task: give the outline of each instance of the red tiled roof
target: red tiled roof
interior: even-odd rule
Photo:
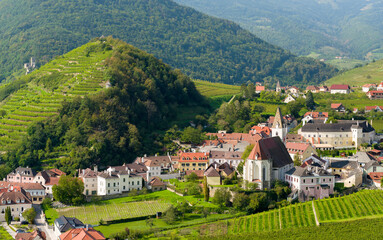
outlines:
[[[306,112],[304,116],[305,117],[309,115],[310,115],[314,118],[324,117],[328,117],[328,112],[316,112],[310,111],[312,112]]]
[[[60,239],[63,240],[104,240],[106,239],[103,235],[102,233],[97,231],[92,228],[87,228],[89,229],[83,228],[74,228],[60,235]]]
[[[369,111],[377,109],[379,107],[381,109],[383,109],[383,106],[365,106],[365,110]]]
[[[340,107],[342,104],[340,103],[332,103],[331,106],[332,109],[336,109]]]
[[[368,173],[368,174],[373,181],[379,183],[380,183],[380,182],[383,177],[383,172],[372,172]]]
[[[46,182],[45,185],[49,185],[53,186],[54,185],[58,185],[59,179],[58,177],[52,177],[49,179],[50,180]]]
[[[305,143],[300,143],[290,142],[286,142],[286,147],[289,153],[296,153],[298,152],[303,153],[310,145],[311,144]]]
[[[180,158],[179,162],[188,162],[192,161],[207,162],[209,157],[209,155],[208,153],[200,152],[195,152],[197,153],[191,152],[183,152],[180,154]]]
[[[336,84],[332,85],[330,89],[333,90],[346,90],[350,89],[349,85],[345,85]]]
[[[268,127],[261,127],[256,125],[252,127],[251,130],[253,130],[257,133],[261,133],[264,132],[265,134],[270,135],[271,133],[271,129]]]
[[[265,91],[265,86],[256,86],[256,91]]]
[[[366,84],[364,85],[362,86],[364,87],[376,87],[376,84]]]
[[[383,92],[383,90],[372,90],[370,91],[366,94],[371,94],[372,95],[381,93],[379,94],[382,94]]]
[[[316,91],[320,89],[316,86],[310,85],[312,86],[308,86],[307,85],[306,90],[311,90],[309,91],[313,90]]]
[[[187,170],[185,171],[186,175],[189,175],[194,172],[198,177],[203,178],[204,176],[204,170]]]

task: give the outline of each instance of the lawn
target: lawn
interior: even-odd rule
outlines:
[[[4,227],[0,226],[0,239],[3,240],[11,240],[13,239],[10,234],[6,231]]]

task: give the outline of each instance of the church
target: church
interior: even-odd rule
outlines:
[[[285,177],[285,173],[294,167],[293,162],[285,146],[280,137],[284,136],[279,135],[269,138],[265,138],[258,141],[251,152],[245,163],[243,171],[243,179],[249,182],[256,183],[260,189],[270,188],[273,181],[278,180],[284,180]]]

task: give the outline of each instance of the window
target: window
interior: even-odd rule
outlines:
[[[311,179],[311,183],[313,183],[313,179]]]
[[[138,186],[140,184],[138,180],[137,183]]]
[[[123,182],[125,182],[125,178],[123,178]],[[150,177],[150,172],[149,175]]]

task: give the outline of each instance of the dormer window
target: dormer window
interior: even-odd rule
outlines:
[[[10,204],[11,202],[11,200],[9,199],[7,199],[7,203]]]
[[[20,203],[20,199],[18,197],[16,200],[16,203]]]
[[[6,204],[6,200],[3,199],[2,202],[2,204]]]

